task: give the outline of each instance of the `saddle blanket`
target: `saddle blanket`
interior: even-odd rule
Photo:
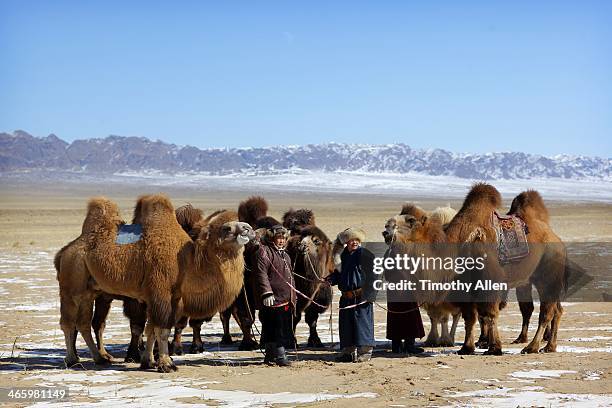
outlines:
[[[527,232],[526,224],[520,217],[512,215],[501,215],[496,212],[492,213],[492,223],[497,235],[498,252],[499,260],[502,265],[514,262],[517,262],[529,254],[529,247],[526,236]]]
[[[139,224],[124,224],[119,227],[115,243],[121,245],[134,243],[140,240],[142,235],[142,226]]]

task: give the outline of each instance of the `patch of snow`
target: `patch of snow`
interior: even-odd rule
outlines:
[[[528,371],[519,371],[508,374],[512,377],[516,378],[539,379],[544,379],[556,377],[560,377],[563,374],[567,374],[576,373],[576,371],[564,370],[542,370],[532,369]]]

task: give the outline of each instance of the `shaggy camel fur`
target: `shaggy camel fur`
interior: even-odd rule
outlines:
[[[197,352],[203,349],[201,337],[201,322],[208,320],[218,312],[227,310],[241,293],[244,282],[244,245],[255,237],[254,231],[248,224],[238,221],[238,214],[232,211],[222,210],[213,213],[206,218],[197,222],[192,230],[198,231],[198,238],[195,242],[196,248],[200,250],[196,255],[196,266],[211,273],[188,276],[183,285],[182,314],[183,318],[177,323],[173,343],[175,351],[181,349],[181,333],[186,324],[188,315],[194,332],[194,339],[190,351]],[[247,232],[248,240],[242,242],[240,246],[228,245],[220,238],[227,224],[235,223],[243,231]],[[205,240],[210,245],[204,245]],[[207,288],[204,293],[201,288]]]
[[[240,346],[240,350],[251,350],[257,347],[257,342],[253,339],[251,329],[253,322],[254,309],[244,302],[248,301],[245,297],[244,291],[241,287],[240,292],[234,302],[226,309],[220,312],[220,316],[224,330],[224,334],[221,343],[230,345],[233,341],[229,332],[229,321],[232,315],[238,323],[243,333],[243,339]],[[204,321],[208,321],[213,317],[199,318],[189,318],[185,316],[177,323],[173,340],[170,349],[177,354],[182,354],[181,334],[188,321],[193,330],[193,339],[190,349],[191,354],[203,351],[203,343],[201,337],[201,327]],[[177,219],[183,228],[191,236],[197,236],[200,230],[210,222],[211,216],[203,220],[201,211],[190,206],[184,206],[177,209]],[[259,211],[257,204],[261,203],[267,210],[267,203],[260,197],[253,197],[246,201],[247,212],[242,204],[239,206],[238,217],[242,222],[241,216],[250,219],[262,218],[266,211]],[[245,262],[249,263],[247,253],[255,240],[251,240],[245,247]],[[217,212],[212,215],[221,213]]]
[[[562,312],[560,300],[566,286],[565,249],[562,243],[547,224],[547,213],[541,197],[534,191],[523,192],[514,199],[511,212],[521,217],[525,222],[529,230],[527,237],[530,247],[529,255],[519,261],[502,266],[498,260],[496,248],[497,237],[491,222],[491,213],[501,205],[501,196],[495,188],[487,184],[476,184],[468,194],[461,209],[444,231],[439,223],[422,222],[409,216],[396,227],[396,233],[403,241],[414,242],[436,242],[441,239],[454,244],[472,243],[455,250],[459,255],[475,257],[486,255],[483,270],[474,269],[460,278],[473,281],[489,279],[496,282],[506,282],[509,287],[523,286],[529,281],[537,288],[541,299],[541,309],[538,329],[531,343],[523,349],[523,353],[538,352],[546,326],[551,322],[551,338],[541,352],[552,352],[556,350],[557,331]],[[471,354],[475,351],[473,328],[478,315],[482,316],[488,329],[489,339],[489,348],[485,354],[501,354],[501,344],[497,328],[497,322],[500,304],[503,300],[505,293],[492,291],[475,302],[465,302],[460,303],[466,329],[466,337],[459,354]]]

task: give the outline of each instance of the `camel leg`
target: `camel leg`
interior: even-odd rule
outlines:
[[[302,316],[302,310],[299,308],[298,308],[294,317],[293,326],[293,334],[294,340],[293,342],[296,346],[297,348],[298,341],[297,343],[296,330],[298,324],[301,320]]]
[[[452,314],[452,324],[450,332],[450,339],[452,344],[448,345],[450,346],[454,346],[456,331],[459,321],[461,317],[461,312],[457,312],[457,313]]]
[[[155,367],[154,348],[156,342],[156,338],[154,328],[151,323],[147,323],[145,328],[146,342],[145,351],[141,358],[140,369],[149,369]]]
[[[488,339],[488,349],[483,355],[502,355],[502,346],[497,326],[497,321],[499,314],[499,303],[485,303],[479,308],[479,312],[483,317],[483,321],[487,327]]]
[[[309,307],[305,313],[305,321],[309,327],[309,336],[307,344],[308,347],[313,347],[320,348],[324,347],[318,335],[317,328],[317,324],[319,315],[318,311],[311,307]]]
[[[233,304],[229,308],[225,310],[220,313],[220,318],[222,323],[223,329],[223,335],[220,343],[223,345],[233,345],[233,340],[230,331],[230,321],[232,314],[232,309],[234,306]]]
[[[190,317],[184,316],[175,324],[174,329],[174,334],[172,342],[170,342],[169,347],[169,355],[183,355],[182,338],[182,333],[184,329],[187,325],[189,318]]]
[[[430,320],[431,327],[427,337],[423,345],[427,347],[436,347],[438,344],[438,339],[439,335],[438,332],[438,321],[437,317],[432,314],[428,313]]]
[[[485,321],[484,317],[479,314],[478,316],[478,320],[480,328],[480,334],[479,338],[476,343],[476,347],[481,348],[488,348],[489,332],[488,320]]]
[[[234,319],[238,322],[240,327],[243,334],[243,338],[239,346],[239,351],[251,351],[256,350],[259,346],[258,342],[255,339],[252,332],[253,323],[254,323],[252,319],[243,315],[241,318],[238,314],[233,315]]]
[[[458,352],[458,354],[463,355],[474,354],[475,347],[474,340],[474,326],[477,319],[476,315],[475,304],[463,304],[462,307],[462,313],[464,321],[465,327],[465,339],[463,344],[461,348]]]
[[[547,326],[544,333],[543,338],[543,340],[548,341],[550,340],[551,336],[551,327],[552,323],[551,321],[551,325]]]
[[[558,330],[561,318],[563,313],[563,309],[560,302],[557,302],[555,310],[554,316],[551,321],[550,326],[550,337],[546,346],[539,351],[541,352],[556,352]]]
[[[76,341],[77,333],[76,324],[78,312],[78,307],[71,296],[61,296],[60,301],[60,326],[65,335],[66,352],[65,363],[68,368],[80,362],[76,348]]]
[[[529,324],[534,308],[533,300],[532,295],[532,287],[531,282],[527,284],[516,288],[516,294],[518,302],[522,317],[522,324],[521,331],[519,335],[512,343],[513,344],[526,343],[527,339]]]
[[[113,361],[113,356],[108,353],[105,347],[103,335],[106,324],[106,320],[110,310],[113,299],[109,295],[102,294],[95,299],[95,308],[92,322],[92,326],[100,354],[110,361]]]
[[[92,334],[92,325],[94,298],[93,294],[88,296],[80,303],[77,324],[77,329],[85,341],[91,353],[93,359],[96,364],[102,365],[106,365],[111,362],[108,358],[100,353],[94,341]]]
[[[441,320],[441,334],[438,343],[439,346],[445,347],[449,347],[454,345],[454,336],[450,335],[448,327],[449,313],[445,313]]]
[[[190,319],[189,324],[192,329],[193,333],[192,344],[191,344],[189,353],[193,354],[197,354],[203,352],[204,350],[203,342],[201,336],[201,329],[203,322],[207,319]]]
[[[246,295],[245,297],[244,292],[236,299],[235,306],[232,310],[232,315],[233,317],[239,325],[243,336],[242,340],[239,346],[239,350],[244,351],[251,351],[257,349],[258,345],[257,341],[253,338],[252,329],[254,319],[251,311],[253,310]]]
[[[533,339],[521,352],[522,354],[529,353],[535,353],[539,352],[539,347],[543,337],[544,332],[549,323],[552,319],[554,315],[556,306],[555,307],[555,303],[540,301],[540,312],[539,316],[538,327]]]
[[[143,334],[146,323],[146,305],[134,299],[125,299],[123,303],[123,312],[130,322],[131,339],[124,362],[132,362],[139,363],[141,360],[141,354],[144,350]]]
[[[166,328],[155,328],[155,335],[158,345],[159,354],[158,365],[158,372],[167,373],[174,371],[178,371],[176,366],[169,355],[168,340],[171,330]]]

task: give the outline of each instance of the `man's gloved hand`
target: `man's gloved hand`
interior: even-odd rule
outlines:
[[[267,307],[271,307],[274,305],[275,299],[274,295],[270,294],[263,299],[263,305]]]

